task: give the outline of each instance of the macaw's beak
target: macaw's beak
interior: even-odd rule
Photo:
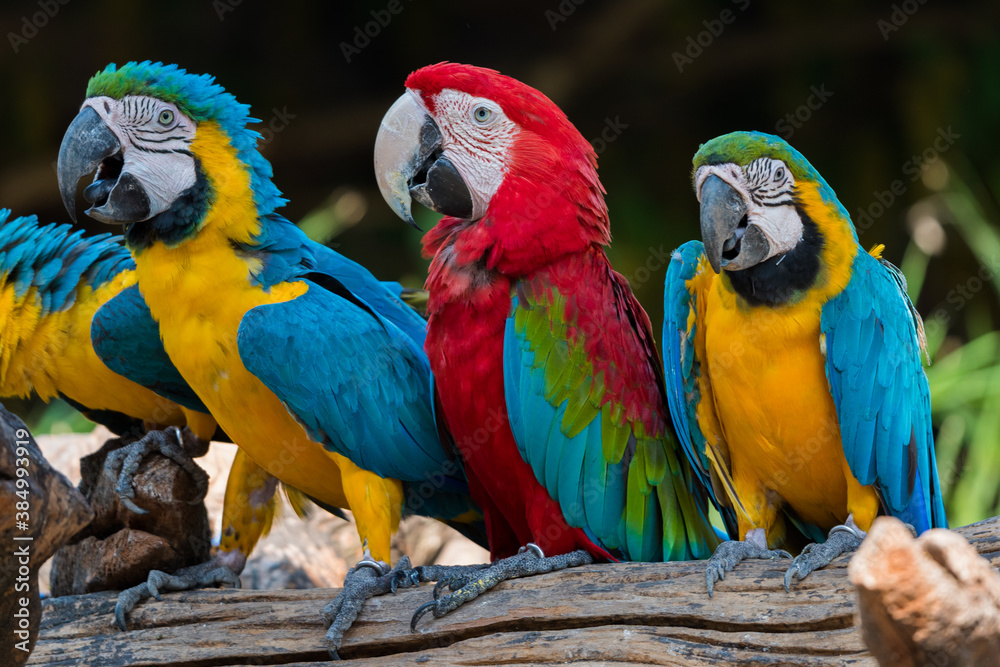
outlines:
[[[700,214],[701,230],[707,256],[714,271],[718,273],[724,268],[731,271],[745,269],[760,263],[770,255],[770,244],[759,227],[748,223],[748,206],[741,194],[717,175],[709,175],[701,186],[700,199],[701,203]]]
[[[469,219],[473,212],[472,194],[455,165],[443,153],[441,131],[414,94],[408,91],[395,102],[383,118],[375,144],[374,160],[377,182],[385,200],[401,219],[416,228],[411,212],[411,203],[413,199],[433,210],[448,216]]]
[[[88,106],[83,108],[67,129],[60,148],[57,165],[57,175],[63,202],[72,220],[76,221],[75,209],[77,185],[80,179],[97,170],[93,183],[84,189],[84,197],[92,207],[86,211],[87,215],[103,222],[125,224],[147,219],[150,214],[150,201],[140,182],[133,175],[123,171],[124,162],[121,144],[118,139],[93,108]]]

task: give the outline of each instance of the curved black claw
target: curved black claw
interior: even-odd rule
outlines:
[[[416,610],[411,619],[410,627],[411,632],[415,632],[416,626],[420,619],[427,613],[436,607],[438,603],[438,596],[435,594],[435,599],[429,602],[423,604]]]
[[[150,571],[147,581],[119,593],[114,613],[116,624],[123,632],[127,630],[127,616],[139,602],[150,597],[162,601],[161,591],[179,591],[225,585],[240,589],[242,583],[237,573],[214,559],[201,564],[181,569],[171,574],[157,570]]]
[[[576,551],[553,557],[545,557],[537,546],[529,545],[529,549],[515,556],[500,560],[486,568],[476,566],[468,573],[453,575],[442,585],[440,581],[435,588],[435,599],[420,606],[411,619],[411,631],[415,630],[416,625],[423,616],[430,612],[437,618],[442,617],[504,581],[592,563],[594,559],[585,551]],[[452,587],[453,593],[438,597],[439,591],[445,586]]]
[[[192,477],[198,490],[197,496],[188,502],[193,505],[201,502],[207,494],[209,477],[192,459],[184,447],[184,439],[181,429],[169,426],[165,431],[150,431],[140,439],[108,454],[105,463],[104,473],[116,481],[116,491],[122,503],[133,512],[144,515],[147,511],[134,504],[135,491],[133,479],[143,459],[152,452],[158,452],[174,461]],[[185,433],[191,433],[185,429]]]
[[[412,567],[408,556],[403,556],[391,570],[386,563],[374,560],[366,549],[362,560],[347,573],[342,592],[324,608],[324,615],[328,628],[326,639],[329,643],[328,649],[332,659],[339,659],[338,653],[343,641],[344,635],[356,619],[364,603],[371,598],[391,592],[395,593],[398,588],[405,588],[419,583],[419,576]]]
[[[812,572],[826,566],[835,558],[845,553],[857,550],[866,534],[850,522],[846,525],[835,526],[830,532],[825,543],[809,543],[795,559],[785,574],[784,583],[786,592],[790,592],[790,587],[794,580],[800,581]]]
[[[441,579],[436,582],[433,591],[433,599],[437,600],[442,597],[446,588],[452,591],[456,591],[468,583],[469,577],[458,575]]]
[[[706,580],[708,592],[711,598],[714,593],[714,584],[718,581],[724,580],[725,573],[733,570],[741,561],[749,559],[759,559],[792,558],[791,554],[783,550],[769,550],[757,540],[748,537],[747,541],[730,541],[722,542],[716,549],[709,561],[706,570]]]

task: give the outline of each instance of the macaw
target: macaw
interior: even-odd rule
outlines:
[[[602,248],[610,242],[609,220],[593,149],[560,109],[539,91],[489,69],[444,62],[417,70],[406,81],[406,90],[384,117],[375,148],[376,175],[386,203],[405,221],[412,223],[411,199],[446,215],[424,238],[424,253],[431,258],[426,348],[434,375],[436,408],[465,465],[472,496],[484,511],[492,558],[501,559],[486,573],[452,579],[455,592],[421,608],[439,617],[502,580],[598,559],[648,561],[706,558],[719,541],[707,518],[706,496],[675,439],[669,420],[662,367],[648,318],[622,276],[613,270]]]
[[[935,460],[928,383],[920,361],[926,345],[921,320],[907,296],[904,277],[893,265],[862,249],[849,216],[828,184],[801,154],[778,137],[754,132],[735,132],[706,142],[694,157],[694,186],[700,205],[702,242],[690,241],[674,252],[666,277],[663,349],[671,413],[681,441],[703,484],[712,490],[740,541],[723,542],[708,563],[708,591],[744,558],[790,557],[787,550],[811,541],[786,572],[785,587],[858,545],[880,511],[900,518],[919,531],[947,526]]]
[[[96,310],[135,280],[129,252],[108,233],[84,239],[82,232],[73,233],[69,225],[40,225],[36,216],[11,218],[9,209],[0,209],[0,272],[2,295],[0,310],[0,395],[27,397],[35,393],[45,401],[61,396],[89,417],[119,433],[132,429],[142,433],[142,421],[161,426],[188,424],[189,410],[115,374],[97,356],[90,341],[90,324]],[[215,430],[214,421],[210,429],[198,428],[209,438]]]
[[[176,66],[147,62],[109,66],[90,80],[82,109],[67,131],[60,150],[58,174],[64,201],[72,213],[78,180],[96,169],[95,180],[84,190],[91,218],[125,226],[125,240],[135,259],[139,292],[158,324],[163,345],[174,366],[227,433],[267,473],[328,505],[349,508],[357,519],[359,535],[379,561],[389,561],[389,536],[397,528],[404,502],[431,516],[474,523],[480,514],[468,499],[464,471],[445,451],[437,432],[430,402],[430,368],[421,347],[425,322],[365,269],[309,238],[275,210],[286,202],[273,182],[271,166],[256,149],[260,135],[249,127],[249,109],[206,75],[192,75]],[[376,567],[383,576],[391,576],[384,562]]]
[[[104,425],[117,434],[137,437],[151,431],[135,445],[158,433],[167,453],[193,475],[197,482],[208,483],[203,471],[192,464],[187,452],[198,449],[210,439],[225,439],[208,412],[172,366],[162,348],[156,326],[137,293],[134,262],[119,238],[104,234],[88,237],[66,225],[40,225],[36,216],[10,218],[10,210],[0,209],[0,388],[0,396],[29,397],[33,392],[46,401],[60,396],[92,420]],[[276,479],[266,474],[241,451],[236,456],[227,482],[220,543],[216,558],[198,570],[203,584],[224,583],[239,586],[238,576],[258,539],[267,533],[277,508]],[[123,355],[156,373],[131,379],[113,370],[116,362],[124,361]],[[152,429],[188,426],[199,443],[173,442]],[[301,516],[308,510],[308,501],[299,491],[284,487],[292,508]],[[111,453],[119,468],[127,466],[126,447]],[[128,483],[121,499],[133,508],[134,491]],[[116,358],[101,357],[110,352],[118,353]]]

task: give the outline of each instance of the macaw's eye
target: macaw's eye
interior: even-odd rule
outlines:
[[[481,124],[485,124],[491,119],[492,115],[492,111],[488,108],[484,106],[480,106],[475,109],[473,114],[476,121]]]
[[[784,177],[784,167],[779,167],[776,171],[774,177],[774,182],[780,182]]]
[[[174,119],[174,115],[172,111],[168,109],[163,109],[160,113],[158,117],[158,122],[162,125],[167,126],[171,124]]]

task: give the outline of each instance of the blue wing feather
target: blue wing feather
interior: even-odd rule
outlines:
[[[691,241],[676,249],[672,256],[665,281],[664,300],[663,352],[666,377],[668,404],[673,422],[685,454],[691,462],[702,484],[707,488],[711,487],[708,472],[709,463],[705,450],[705,439],[698,425],[695,413],[700,398],[695,380],[700,370],[694,351],[694,329],[688,330],[688,321],[693,296],[685,283],[696,275],[700,258],[705,254],[703,244],[698,241]]]
[[[240,331],[249,341],[239,349],[246,365],[259,364],[257,375],[280,397],[287,396],[286,405],[313,436],[368,470],[403,480],[407,510],[448,520],[476,509],[470,501],[461,462],[447,460],[435,429],[429,367],[422,349],[426,324],[422,317],[400,299],[400,285],[378,281],[367,269],[325,246],[311,241],[299,228],[280,215],[269,214],[257,237],[238,248],[242,253],[259,258],[261,265],[253,279],[264,288],[283,282],[306,278],[313,285],[307,294],[289,303],[261,307],[245,315]],[[278,346],[291,345],[285,357],[298,360],[287,367],[308,369],[308,384],[316,393],[312,402],[297,385],[303,377],[282,372],[273,367],[280,356],[270,349],[248,342],[256,336]],[[369,352],[390,340],[402,356],[359,358],[353,344],[370,345]],[[367,362],[390,374],[383,378],[349,374]],[[366,341],[332,338],[331,330],[350,336],[352,326],[359,326],[370,335]],[[388,431],[375,433],[383,427],[401,435],[388,450],[375,444],[386,441]],[[317,327],[310,342],[298,326],[306,321]],[[326,291],[330,279],[340,285],[339,296]],[[338,387],[337,401],[331,401],[328,392],[333,384]],[[403,377],[400,386],[391,387],[391,377]],[[275,322],[268,323],[261,312],[275,316]],[[382,329],[381,335],[373,331],[373,323]],[[336,349],[338,357],[323,354]],[[424,370],[414,373],[414,362]],[[325,363],[315,363],[320,356]]]
[[[239,328],[237,343],[244,366],[264,383],[284,404],[312,438],[344,456],[365,470],[404,481],[405,511],[447,520],[461,519],[464,524],[451,524],[481,543],[484,530],[473,516],[481,516],[470,498],[461,463],[449,459],[440,440],[434,418],[429,363],[418,343],[351,293],[349,299],[328,290],[328,285],[305,280],[310,289],[304,294],[288,302],[259,306],[245,314]]]
[[[255,277],[258,282],[265,287],[297,278],[314,271],[333,277],[382,316],[395,325],[422,348],[426,324],[421,316],[400,299],[401,287],[396,283],[378,281],[366,268],[325,246],[312,241],[295,225],[280,215],[271,214],[252,243],[240,245],[239,249],[247,254],[259,257],[263,265]]]
[[[569,346],[563,314],[567,302],[542,281],[525,285],[512,300],[512,311],[505,324],[503,355],[504,386],[508,420],[519,452],[537,479],[559,505],[569,526],[582,529],[596,544],[608,550],[619,550],[625,560],[685,559],[708,556],[717,537],[713,531],[702,535],[686,521],[690,512],[700,512],[704,522],[705,502],[688,472],[677,464],[669,434],[638,439],[630,422],[610,422],[613,404],[596,403],[594,382]],[[626,452],[617,462],[609,452],[619,452],[622,445]]]
[[[625,507],[624,473],[614,476],[604,456],[601,435],[601,413],[577,435],[570,437],[563,431],[562,424],[567,404],[553,405],[546,399],[545,365],[547,359],[538,359],[527,338],[516,331],[515,319],[512,315],[506,320],[504,342],[504,384],[508,418],[519,452],[532,468],[536,478],[560,504],[567,523],[573,527],[586,529],[596,538],[595,542],[609,549],[617,548],[617,535]],[[513,297],[512,313],[520,306],[518,299]],[[548,354],[557,354],[558,341]]]
[[[0,279],[15,286],[15,296],[21,298],[29,288],[35,287],[42,302],[42,314],[67,308],[73,303],[79,285],[83,283],[95,287],[106,282],[121,272],[135,267],[128,251],[120,244],[120,238],[105,233],[83,239],[81,230],[73,231],[69,225],[40,225],[35,215],[10,219],[10,209],[0,209]]]
[[[721,504],[715,496],[710,476],[705,437],[699,426],[696,413],[701,397],[697,381],[701,371],[700,363],[696,356],[694,340],[697,322],[689,328],[688,321],[697,296],[688,289],[687,282],[697,275],[704,253],[704,244],[699,241],[688,241],[673,252],[666,276],[664,291],[664,319],[662,339],[668,405],[678,440],[700,483],[722,516],[733,539],[738,539],[735,515],[731,509]]]
[[[827,358],[826,369],[840,424],[845,455],[853,473],[863,485],[876,485],[889,512],[908,521],[920,530],[947,526],[934,452],[928,383],[921,364],[920,324],[896,269],[859,250],[854,262],[851,280],[843,292],[822,308],[821,327],[826,339]],[[911,461],[917,469],[910,471]]]
[[[428,361],[412,340],[387,321],[311,281],[305,281],[310,289],[303,295],[287,302],[258,306],[245,314],[239,328],[238,347],[244,366],[276,394],[316,440],[380,476],[416,481],[439,469],[447,458],[438,438],[431,410]]]

